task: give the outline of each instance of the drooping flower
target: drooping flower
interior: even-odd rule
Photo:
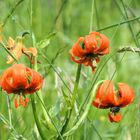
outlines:
[[[118,89],[116,92],[114,89],[113,82],[109,80],[105,80],[101,85],[99,85],[96,93],[96,97],[92,104],[96,107],[101,109],[105,109],[110,108],[110,113],[108,115],[110,121],[113,122],[119,122],[122,118],[121,114],[117,113],[120,111],[120,108],[124,107],[131,103],[134,99],[134,93],[133,89],[126,84],[124,83],[118,83]]]
[[[14,65],[3,72],[0,78],[0,84],[1,88],[9,94],[14,93],[12,94],[16,94],[20,96],[19,99],[19,103],[16,97],[14,102],[15,104],[16,109],[19,105],[23,105],[25,108],[28,102],[28,97],[27,99],[25,95],[28,94],[32,94],[37,91],[42,87],[43,79],[41,75],[32,69],[27,67],[23,64],[14,64]],[[22,98],[23,96],[24,98],[24,99]]]
[[[84,64],[85,66],[89,66],[91,67],[93,72],[94,72],[96,67],[93,63],[94,62],[98,63],[99,61],[100,56],[104,55],[109,53],[109,42],[108,38],[104,35],[98,32],[91,32],[90,34],[84,37],[80,37],[76,43],[75,43],[70,51],[71,59],[75,62],[79,64]]]
[[[31,55],[35,56],[37,55],[37,51],[36,48],[30,47],[31,48],[26,48],[22,41],[22,38],[19,37],[17,40],[18,41],[16,41],[10,37],[9,38],[7,48],[16,59],[19,60],[19,58],[23,55],[21,54],[25,54],[30,60],[32,62],[31,58],[30,58],[29,54],[33,54]],[[9,54],[7,58],[7,63],[10,64],[14,62],[14,60]]]

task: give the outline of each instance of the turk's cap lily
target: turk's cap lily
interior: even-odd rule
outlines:
[[[122,115],[120,113],[119,115],[120,108],[124,107],[130,104],[134,99],[134,91],[130,86],[125,83],[118,83],[118,90],[115,91],[114,88],[113,82],[110,80],[106,80],[101,84],[99,85],[96,92],[96,96],[92,103],[92,105],[96,107],[97,108],[102,109],[106,109],[110,108],[110,113],[108,115],[110,121],[113,122],[118,122],[122,119]]]
[[[114,86],[112,81],[108,80],[104,81],[101,85],[100,84],[97,90],[96,97],[97,98],[93,101],[93,105],[98,108],[108,108],[116,106],[120,107],[124,107],[131,103],[134,99],[134,91],[131,87],[124,83],[118,83],[118,90],[116,91],[114,90]]]
[[[43,79],[41,75],[37,72],[32,69],[27,67],[23,64],[15,64],[11,67],[10,67],[2,73],[0,80],[0,84],[3,90],[5,90],[9,95],[10,93],[19,94],[21,92],[23,92],[23,94],[27,94],[36,92],[38,90],[42,87],[43,81]]]
[[[18,95],[20,96],[19,101],[16,97],[14,103],[16,108],[21,105],[23,105],[25,107],[27,106],[28,100],[25,96],[27,95],[25,94],[32,94],[39,90],[42,86],[43,82],[43,78],[42,77],[39,73],[28,67],[27,67],[23,64],[15,64],[11,67],[10,67],[3,72],[0,78],[0,84],[1,88],[9,94],[13,94]],[[23,98],[24,96],[24,100]]]
[[[71,59],[75,62],[79,64],[84,64],[86,66],[90,66],[90,68],[91,66],[93,73],[96,67],[93,63],[94,62],[98,63],[99,61],[99,57],[101,56],[109,53],[109,42],[108,38],[104,35],[99,33],[100,32],[91,32],[90,34],[84,37],[80,37],[77,42],[73,45],[71,50],[70,51]]]

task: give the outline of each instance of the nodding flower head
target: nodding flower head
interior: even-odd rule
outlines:
[[[15,105],[16,109],[19,105],[23,105],[25,108],[28,102],[28,97],[27,99],[25,95],[28,94],[32,94],[37,91],[42,87],[43,79],[41,75],[32,69],[31,69],[27,67],[23,64],[14,64],[14,65],[3,72],[0,78],[0,84],[1,88],[9,94],[13,93],[14,94],[20,95],[19,99],[18,101],[16,97],[15,100]],[[24,99],[22,98],[23,96],[24,98]]]
[[[91,67],[93,72],[95,71],[96,66],[92,64],[94,63],[92,62],[98,63],[99,61],[99,57],[101,56],[109,53],[109,42],[108,38],[104,35],[99,33],[100,32],[91,32],[90,34],[84,37],[80,37],[76,43],[75,43],[70,51],[71,59],[75,62],[79,64],[84,64],[85,66],[89,66]]]
[[[118,89],[119,90],[115,91],[114,90],[113,82],[109,80],[105,80],[101,85],[99,85],[96,93],[96,97],[92,104],[96,107],[101,109],[105,109],[110,108],[110,113],[108,114],[110,122],[119,122],[122,118],[121,114],[117,113],[120,111],[120,108],[124,107],[131,103],[134,99],[134,93],[133,89],[126,84],[124,83],[118,83]]]

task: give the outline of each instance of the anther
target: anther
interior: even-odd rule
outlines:
[[[29,101],[28,97],[27,99],[26,97],[24,100],[24,105],[22,106],[26,107]]]
[[[19,100],[19,105],[23,105],[23,99],[22,95],[20,95]]]
[[[18,103],[17,98],[14,99],[14,104],[15,108],[18,108],[19,104]]]

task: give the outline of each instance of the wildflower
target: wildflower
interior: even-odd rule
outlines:
[[[119,90],[115,91],[114,90],[113,82],[108,80],[106,80],[100,85],[99,86],[96,93],[96,98],[93,102],[92,105],[98,108],[105,109],[110,108],[110,113],[108,115],[110,121],[113,122],[119,122],[122,118],[121,114],[119,114],[120,108],[124,107],[131,103],[134,99],[134,93],[133,89],[126,84],[124,83],[118,83],[118,89]]]
[[[84,37],[80,37],[76,43],[75,43],[70,51],[71,59],[75,62],[79,64],[84,64],[85,66],[89,66],[91,67],[93,72],[94,72],[96,67],[93,63],[93,62],[98,63],[100,59],[99,58],[99,57],[109,53],[109,42],[108,38],[104,35],[99,33],[100,32],[91,32],[90,34]]]
[[[14,65],[3,72],[0,78],[0,84],[1,88],[9,94],[11,94],[11,93],[19,95],[19,99],[15,98],[14,103],[16,108],[21,105],[25,107],[26,107],[28,102],[29,102],[25,95],[28,94],[32,94],[37,91],[42,87],[43,80],[41,75],[32,69],[31,69],[27,67],[23,64],[14,64]]]
[[[22,40],[22,38],[18,38],[17,41],[14,40],[10,37],[8,41],[7,49],[9,49],[9,50],[14,56],[17,60],[23,55],[21,54],[24,54],[28,57],[31,62],[32,62],[31,58],[30,58],[29,54],[33,54],[31,55],[36,56],[37,55],[37,51],[36,48],[30,47],[31,48],[26,48],[23,43]],[[9,54],[7,58],[7,63],[10,64],[14,62],[14,60]]]

